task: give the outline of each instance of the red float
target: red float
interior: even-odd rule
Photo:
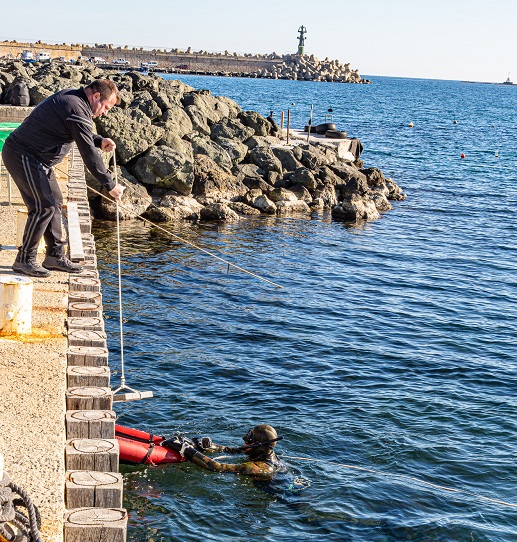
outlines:
[[[465,158],[465,154],[463,152],[461,155],[461,158]]]
[[[120,452],[120,460],[122,463],[137,464],[148,464],[155,465],[181,462],[187,460],[176,451],[161,444],[166,440],[165,437],[154,435],[138,430],[117,425],[115,427],[115,435],[119,444]]]

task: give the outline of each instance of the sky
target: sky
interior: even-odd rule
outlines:
[[[496,82],[503,82],[508,76],[517,83],[517,0],[362,0],[355,2],[343,0],[275,0],[248,1],[225,0],[166,1],[145,2],[133,0],[98,3],[53,0],[51,9],[43,8],[40,0],[26,0],[19,2],[0,0],[0,40],[41,41],[52,43],[97,43],[167,49],[173,48],[242,53],[295,53],[298,45],[298,28],[303,24],[307,29],[305,51],[322,60],[327,58],[349,64],[364,76],[387,76]]]

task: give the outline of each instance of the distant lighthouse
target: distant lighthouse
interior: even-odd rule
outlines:
[[[301,56],[304,55],[305,33],[306,35],[307,29],[302,25],[298,30],[299,34],[298,39],[299,39],[298,50],[297,54]]]

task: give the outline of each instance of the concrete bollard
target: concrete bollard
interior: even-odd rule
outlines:
[[[11,334],[30,334],[32,327],[32,307],[33,281],[27,277],[7,275],[0,275],[0,335]]]
[[[27,209],[17,209],[18,212],[17,217],[16,242],[16,247],[19,248],[22,244],[23,240],[23,236],[28,215]],[[37,253],[45,253],[45,249],[46,247],[44,239],[42,238],[38,246]]]

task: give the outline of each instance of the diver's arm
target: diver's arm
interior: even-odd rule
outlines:
[[[187,448],[184,452],[185,457],[192,462],[197,465],[208,470],[216,472],[232,472],[247,475],[265,475],[270,474],[271,469],[258,466],[258,465],[252,462],[248,462],[237,464],[230,464],[218,462],[197,451],[192,448]]]
[[[221,452],[231,454],[238,454],[243,452],[243,447],[229,447],[222,445],[214,444],[210,437],[204,437],[202,438],[193,438],[192,441],[196,450],[202,453],[212,453]]]

